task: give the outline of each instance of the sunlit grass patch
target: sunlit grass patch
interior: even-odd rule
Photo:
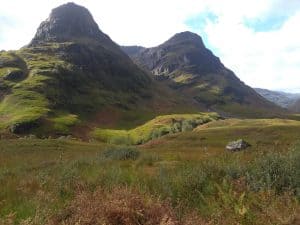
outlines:
[[[201,113],[197,114],[178,114],[159,116],[152,120],[142,125],[130,130],[121,130],[101,129],[99,128],[94,131],[92,135],[97,139],[107,142],[118,144],[139,144],[144,143],[152,139],[158,138],[167,134],[177,133],[186,131],[190,131],[194,129],[198,125],[202,124],[219,119],[219,116],[215,113]]]

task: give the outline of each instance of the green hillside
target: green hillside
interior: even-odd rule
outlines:
[[[144,124],[133,129],[127,130],[123,130],[103,129],[99,128],[94,130],[92,136],[98,140],[110,143],[119,144],[141,144],[153,139],[155,139],[165,135],[170,134],[178,133],[186,131],[190,131],[199,125],[207,123],[216,120],[220,118],[216,113],[199,113],[197,114],[175,114],[169,115],[159,116],[151,120]]]

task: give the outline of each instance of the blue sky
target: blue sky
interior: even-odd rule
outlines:
[[[76,0],[75,2],[89,8],[101,30],[108,34],[113,40],[122,45],[140,45],[148,47],[160,44],[178,32],[188,30],[198,33],[203,39],[207,47],[211,49],[222,61],[227,67],[233,70],[240,79],[250,86],[296,92],[300,92],[300,34],[299,30],[300,18],[300,0],[228,0],[224,1],[218,0],[154,0],[150,1],[146,0]],[[41,21],[45,20],[52,8],[67,2],[62,0],[26,0],[11,0],[1,2],[0,15],[0,50],[17,49],[25,45],[30,41]]]

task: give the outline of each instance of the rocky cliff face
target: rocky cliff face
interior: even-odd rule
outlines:
[[[33,39],[30,44],[30,46],[35,45],[42,43],[49,42],[57,42],[68,41],[83,37],[87,38],[91,38],[97,40],[105,39],[109,39],[108,36],[101,32],[89,11],[85,8],[81,6],[77,5],[73,3],[68,3],[54,9],[53,9],[48,19],[41,23]]]
[[[214,55],[210,50],[206,48],[200,36],[190,32],[183,32],[175,35],[164,43],[154,48],[143,49],[132,55],[129,54],[136,63],[141,67],[152,72],[153,76],[165,81],[162,77],[167,78],[170,82],[170,86],[186,96],[197,101],[200,105],[204,105],[207,109],[216,110],[238,114],[248,113],[256,116],[260,110],[264,111],[268,111],[269,109],[280,110],[279,108],[259,95],[251,88],[238,79],[236,75],[222,64],[219,58]],[[131,49],[126,49],[127,53]]]
[[[172,76],[172,73],[177,71],[182,70],[190,71],[194,73],[202,73],[215,72],[223,67],[219,59],[212,54],[208,49],[206,49],[200,36],[190,32],[183,32],[175,35],[167,41],[161,45],[157,47],[153,48],[145,49],[139,52],[134,58],[136,62],[143,67],[152,71],[155,75],[159,75]]]

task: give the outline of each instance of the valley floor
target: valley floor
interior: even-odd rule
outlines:
[[[41,139],[0,140],[0,224],[7,225],[17,224],[36,225],[47,224],[51,225],[66,224],[91,225],[96,224],[129,225],[150,224],[170,225],[219,224],[255,224],[260,225],[286,224],[295,225],[300,223],[300,163],[300,122],[280,119],[256,120],[247,120],[230,119],[214,121],[200,125],[191,131],[166,135],[135,147],[106,144],[99,142],[86,143],[73,140]],[[250,143],[252,147],[240,152],[229,152],[225,150],[226,143],[241,138]]]

